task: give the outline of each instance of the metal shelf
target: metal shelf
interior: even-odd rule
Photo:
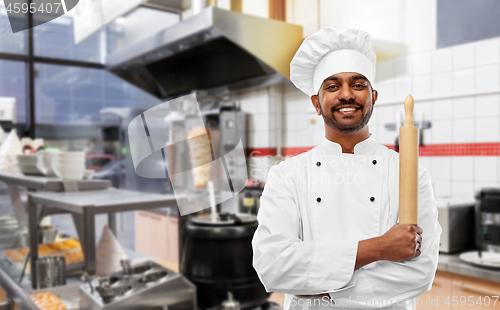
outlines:
[[[100,214],[152,209],[163,207],[177,207],[177,201],[184,198],[171,195],[162,195],[115,189],[106,189],[108,190],[77,192],[42,192],[29,194],[28,201],[29,223],[31,262],[31,275],[32,285],[36,286],[36,261],[38,257],[38,252],[37,205],[42,205],[48,208],[63,210],[72,214],[75,225],[81,242],[85,260],[85,271],[90,274],[95,274],[96,270],[95,233],[95,215]]]
[[[45,191],[50,191],[59,192],[65,190],[65,184],[76,184],[78,190],[83,191],[105,189],[111,187],[111,182],[108,180],[88,180],[68,181],[64,181],[61,179],[55,178],[51,178],[35,176],[19,176],[10,174],[0,173],[0,181],[4,182],[11,186],[20,186],[25,187],[32,190]]]

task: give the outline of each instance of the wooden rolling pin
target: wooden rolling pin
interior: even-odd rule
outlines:
[[[399,137],[400,174],[399,179],[399,223],[404,224],[418,224],[418,128],[414,124],[413,116],[414,100],[412,96],[408,95],[405,100],[404,104],[405,112],[404,125],[400,128]]]

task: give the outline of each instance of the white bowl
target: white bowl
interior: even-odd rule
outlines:
[[[58,156],[60,159],[63,158],[67,159],[72,158],[72,159],[76,158],[80,158],[85,159],[85,153],[83,152],[59,152]]]
[[[21,172],[24,174],[29,175],[39,175],[44,174],[40,170],[36,164],[18,164],[19,167]]]
[[[69,180],[80,180],[84,177],[85,168],[84,166],[62,165],[54,165],[52,166],[57,176],[62,179]]]
[[[20,154],[16,156],[18,161],[18,162],[29,163],[36,163],[38,158],[36,154]]]
[[[83,158],[60,158],[56,159],[53,159],[53,163],[56,165],[80,165],[85,166],[85,159]]]

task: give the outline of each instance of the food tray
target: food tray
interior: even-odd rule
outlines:
[[[67,264],[66,265],[66,272],[68,273],[73,272],[79,270],[83,271],[84,264],[83,253],[82,254],[82,260],[73,263]],[[62,252],[58,252],[45,255],[41,255],[40,258],[45,257],[62,256],[83,251],[80,249],[73,249],[75,250],[70,250]],[[18,260],[14,262],[18,265],[18,267],[22,269],[24,267],[25,261],[26,260]],[[30,272],[30,264],[28,261],[28,264],[26,272],[28,275]]]
[[[53,243],[50,244],[44,244],[39,246],[39,251],[43,246],[45,250],[50,249],[52,252],[40,256],[40,258],[44,257],[61,256],[77,256],[81,256],[81,260],[72,263],[66,264],[66,271],[71,272],[83,269],[84,264],[84,260],[82,251],[81,247],[77,247],[68,250],[58,251],[50,247]],[[12,265],[16,265],[22,270],[25,264],[26,256],[29,251],[28,247],[23,247],[25,248],[12,249],[2,252],[4,259]],[[27,268],[26,273],[29,273],[29,263]],[[55,243],[59,243],[70,239],[59,241]]]
[[[30,297],[35,295],[49,292],[57,296],[61,302],[65,305],[67,310],[79,309],[79,302],[80,298],[79,291],[79,287],[82,283],[76,283],[74,284],[68,285],[50,288],[38,290],[30,291],[29,293]]]

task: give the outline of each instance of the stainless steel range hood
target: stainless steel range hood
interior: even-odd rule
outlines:
[[[162,100],[188,93],[194,90],[206,90],[218,92],[239,90],[265,84],[278,83],[289,78],[289,64],[302,40],[302,27],[284,22],[244,14],[209,6],[200,13],[155,34],[135,44],[106,57],[106,69]]]

